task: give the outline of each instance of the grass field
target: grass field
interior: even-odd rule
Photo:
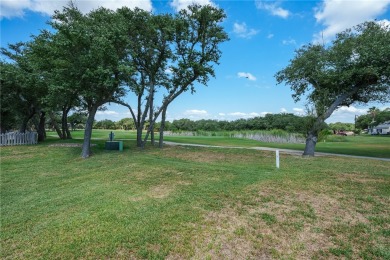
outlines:
[[[124,152],[104,151],[104,140],[93,140],[93,156],[88,159],[80,159],[81,148],[64,146],[62,141],[52,139],[44,143],[34,146],[1,147],[1,259],[72,259],[76,258],[151,259],[250,259],[273,258],[294,259],[311,258],[318,259],[341,258],[390,259],[390,162],[330,157],[303,158],[299,156],[281,154],[281,168],[276,170],[274,154],[270,152],[238,149],[219,149],[188,147],[167,147],[162,150],[149,147],[142,151],[136,148],[134,140],[125,140]],[[73,140],[75,144],[82,140]]]
[[[322,152],[342,154],[362,156],[390,158],[390,136],[378,136],[363,135],[359,136],[328,136],[326,142],[319,142],[316,147],[316,152]],[[277,148],[304,150],[304,144],[292,144],[270,143],[261,142],[253,140],[236,138],[231,138],[220,136],[166,136],[163,140],[182,143],[186,143],[210,145],[252,147],[259,146]],[[136,139],[136,134],[132,131],[125,131],[115,130],[115,139]],[[98,138],[107,140],[110,130],[93,130],[93,138]],[[83,138],[83,131],[72,132],[74,137],[81,139]]]

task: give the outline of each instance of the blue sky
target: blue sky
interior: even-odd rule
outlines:
[[[95,0],[75,0],[76,5],[85,13],[100,6],[113,9],[126,5],[130,7],[137,7],[157,13],[175,12],[193,2],[214,5],[224,9],[227,15],[223,25],[230,38],[229,42],[222,44],[221,49],[223,53],[219,66],[215,66],[216,78],[210,79],[208,86],[196,85],[196,94],[185,93],[174,101],[169,107],[167,116],[170,121],[181,118],[231,120],[261,116],[267,113],[284,113],[305,114],[305,102],[294,103],[289,87],[284,85],[276,85],[274,74],[286,66],[294,54],[294,50],[305,44],[319,40],[328,43],[334,38],[335,34],[362,22],[377,19],[389,23],[390,17],[390,0],[365,0],[277,1],[248,0],[244,1],[180,0],[161,1],[138,0],[113,0],[109,1]],[[28,41],[31,34],[38,34],[40,29],[48,28],[46,22],[55,9],[59,9],[69,1],[66,0],[1,0],[1,47],[20,41]],[[355,115],[365,114],[369,107],[374,106],[382,109],[390,106],[390,103],[384,104],[371,103],[363,107],[354,106],[340,108],[326,122],[353,122]],[[108,118],[114,121],[131,116],[127,109],[118,105],[108,105],[106,110],[97,112],[96,120]],[[134,106],[134,99],[131,93],[125,100]]]

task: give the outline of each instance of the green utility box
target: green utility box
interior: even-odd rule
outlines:
[[[105,149],[108,150],[116,150],[123,151],[123,141],[106,141],[105,144]]]

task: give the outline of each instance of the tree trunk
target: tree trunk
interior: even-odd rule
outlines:
[[[38,136],[38,140],[39,142],[44,141],[46,136],[45,127],[45,121],[46,119],[45,114],[46,114],[43,110],[42,112],[41,110],[39,123],[37,129]]]
[[[19,130],[20,133],[25,133],[27,128],[27,126],[29,119],[24,119],[21,124]]]
[[[85,127],[84,135],[84,139],[82,149],[82,155],[81,153],[82,158],[87,158],[91,155],[90,146],[91,139],[92,133],[92,128],[94,120],[95,115],[97,111],[98,106],[94,105],[88,112],[88,116],[87,121]]]
[[[49,116],[50,118],[53,126],[55,129],[60,139],[63,139],[63,136],[61,130],[58,125],[55,119],[55,117],[51,111],[49,114]]]
[[[162,111],[162,115],[160,129],[159,144],[159,148],[163,148],[163,144],[164,132],[165,127],[166,113],[167,107],[164,107]]]
[[[310,131],[307,136],[306,141],[305,149],[303,155],[304,156],[310,157],[314,156],[316,144],[318,139],[318,133],[317,133],[314,131]]]
[[[154,123],[155,125],[156,118],[154,118],[150,123],[150,124],[145,135],[145,137],[143,141],[143,147],[142,147],[143,149],[145,145],[149,136],[149,134],[153,135],[153,141],[152,145],[154,145]]]
[[[148,133],[147,132],[146,138],[142,139],[142,132],[144,129],[146,121],[147,115],[148,117],[149,108],[150,98],[148,98],[145,107],[142,117],[138,117],[139,123],[139,128],[140,133],[138,133],[138,128],[137,131],[137,145],[143,149],[145,148],[146,143],[148,135]],[[141,111],[140,108],[139,111]]]
[[[64,118],[65,113],[64,110],[62,112],[61,123],[62,139],[67,139],[67,134],[66,129],[67,119]]]
[[[62,117],[61,122],[62,120],[62,134],[63,138],[61,139],[72,139],[71,134],[69,130],[67,119],[67,116],[71,108],[71,107],[64,106],[62,112]]]
[[[23,119],[23,120],[20,127],[19,131],[20,133],[24,133],[26,132],[28,123],[35,114],[35,108],[32,108],[30,111],[29,115]]]
[[[313,125],[308,133],[306,140],[306,144],[303,156],[314,156],[315,151],[315,147],[318,139],[318,133],[322,130],[322,126],[326,119],[330,117],[333,112],[341,105],[344,100],[352,95],[357,92],[358,88],[354,87],[349,91],[344,93],[337,98],[320,117],[318,115]]]
[[[67,139],[72,139],[71,133],[69,129],[68,124],[66,127]]]
[[[152,123],[153,119],[153,115],[154,97],[154,87],[151,87],[150,99],[149,114],[150,133],[151,143],[153,147],[155,145],[154,130],[154,124]],[[145,141],[146,143],[146,140]]]
[[[143,142],[142,138],[143,126],[139,125],[138,127],[137,125],[137,147],[143,147]]]
[[[65,129],[67,137],[67,139],[72,139],[71,133],[69,129],[68,122],[67,120],[69,119],[67,118],[70,110],[72,107],[70,106],[68,106],[65,112],[66,112],[65,115]]]
[[[137,117],[131,107],[131,106],[121,101],[115,100],[113,102],[124,106],[128,108],[133,118],[134,122],[134,127],[136,128],[137,132],[137,147],[141,147],[142,145],[142,131],[143,125],[141,125],[140,118],[140,103],[138,105],[138,112]],[[139,103],[141,99],[140,95],[139,97],[138,95],[138,101]]]
[[[153,126],[150,133],[151,143],[153,147],[155,144],[154,128],[154,124]]]

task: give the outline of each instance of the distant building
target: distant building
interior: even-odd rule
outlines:
[[[371,129],[370,130],[371,135],[384,135],[389,134],[390,136],[390,121],[386,121],[388,122],[385,122],[376,126]]]

